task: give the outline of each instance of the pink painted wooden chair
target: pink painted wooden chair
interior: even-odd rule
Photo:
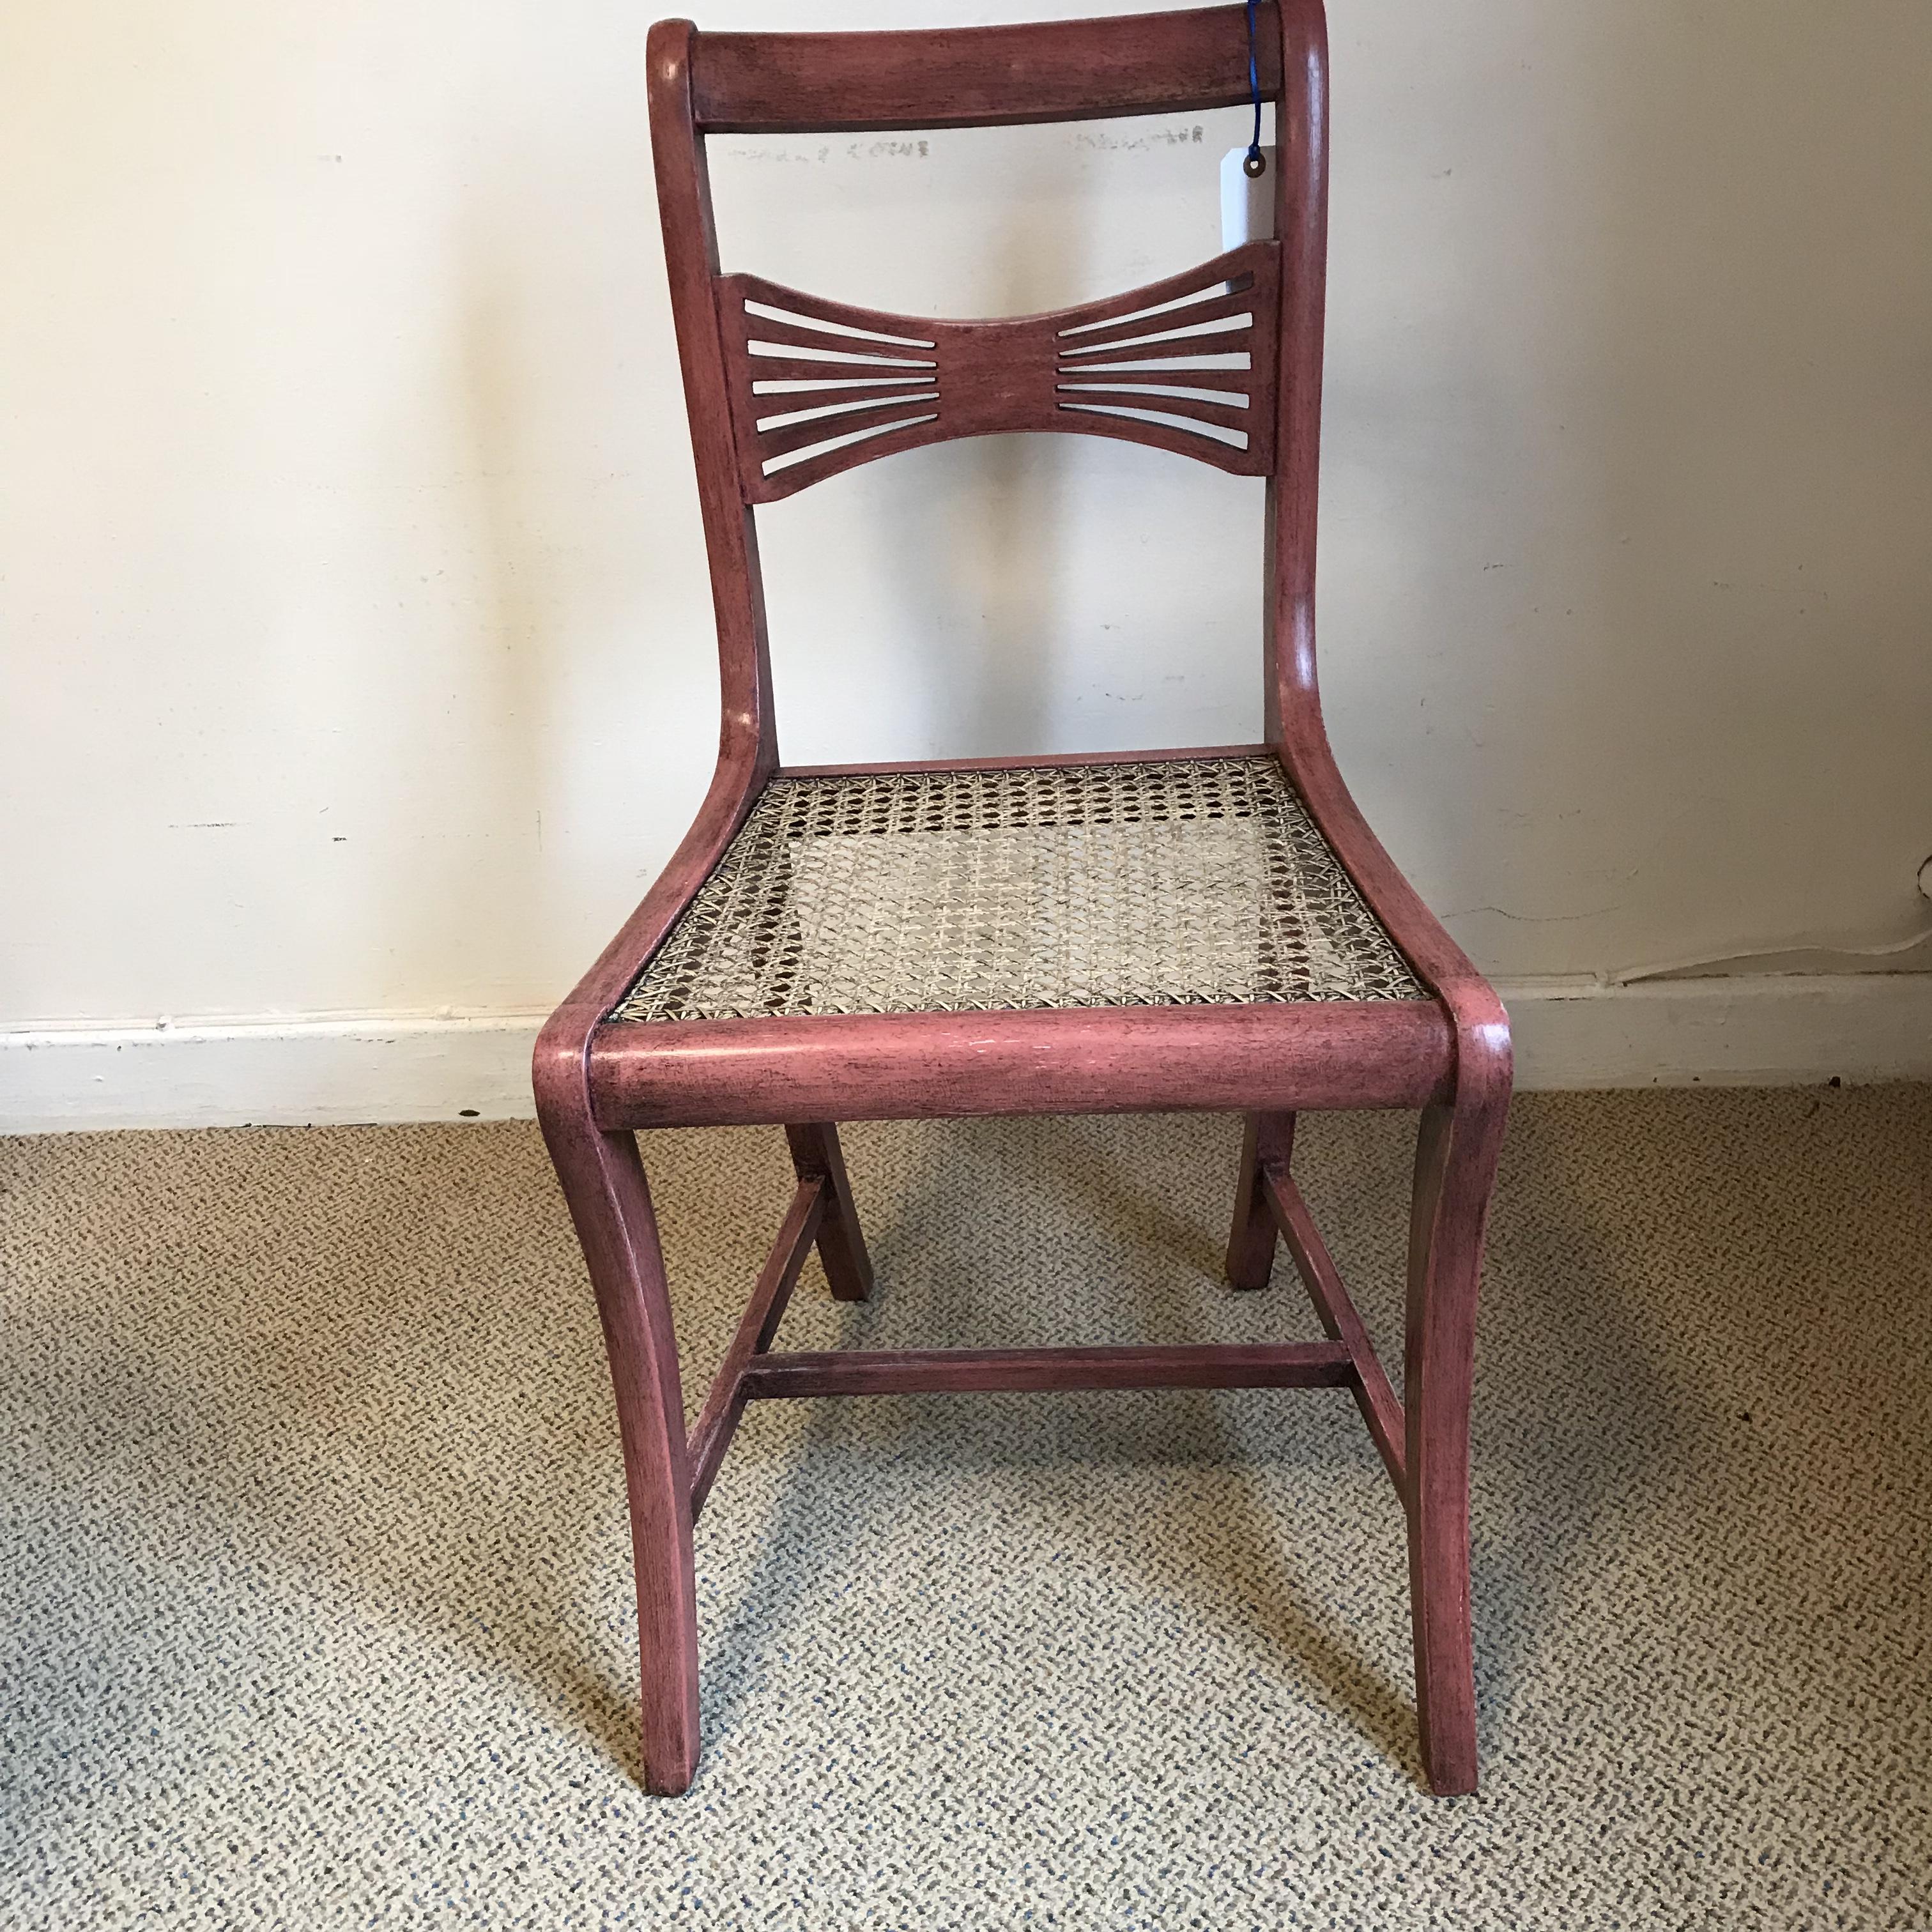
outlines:
[[[1265,0],[1252,47],[1259,94],[1277,104],[1276,235],[1129,294],[1043,316],[952,322],[862,310],[720,269],[706,172],[706,135],[976,126],[1216,108],[1250,100],[1250,36],[1242,6],[1045,26],[864,34],[700,34],[687,22],[659,23],[648,41],[650,104],[664,234],[715,601],[724,690],[721,754],[710,793],[668,870],[541,1035],[533,1070],[538,1112],[596,1291],[616,1388],[632,1511],[643,1670],[643,1762],[652,1792],[686,1790],[700,1755],[692,1526],[748,1400],[914,1391],[1336,1386],[1352,1392],[1406,1511],[1422,1755],[1435,1790],[1469,1792],[1478,1779],[1468,1563],[1468,1426],[1480,1248],[1510,1087],[1508,1024],[1498,998],[1406,884],[1349,798],[1326,742],[1316,683],[1313,603],[1326,196],[1325,37],[1318,0]],[[1268,529],[1263,742],[1234,748],[838,768],[782,765],[774,722],[754,508],[860,463],[952,436],[1036,430],[1112,436],[1266,479]],[[840,1120],[1157,1109],[1230,1110],[1246,1114],[1226,1271],[1237,1288],[1260,1288],[1284,1240],[1330,1339],[1270,1345],[781,1353],[770,1346],[792,1287],[815,1243],[834,1296],[865,1299],[872,1276],[834,1123]],[[686,1436],[670,1301],[635,1129],[730,1124],[784,1126],[798,1179],[772,1250],[694,1428]],[[1420,1109],[1405,1335],[1405,1400],[1398,1400],[1288,1172],[1296,1112],[1346,1107]]]

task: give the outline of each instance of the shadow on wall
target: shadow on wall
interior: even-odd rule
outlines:
[[[1932,395],[1923,343],[1932,292],[1932,145],[1924,139],[1924,105],[1932,83],[1932,10],[1880,4],[1862,28],[1831,10],[1777,9],[1744,26],[1720,10],[1664,8],[1626,51],[1613,164],[1596,213],[1605,243],[1600,346],[1619,403],[1606,428],[1604,578],[1611,635],[1646,643],[1642,677],[1626,680],[1618,738],[1632,746],[1630,809],[1649,839],[1628,856],[1651,928],[1600,948],[1630,968],[1722,959],[1766,970],[1864,970],[1885,957],[1833,960],[1829,948],[1875,951],[1926,930],[1914,875],[1932,840],[1932,738],[1921,728],[1932,698],[1923,643],[1932,620],[1924,531],[1932,518]],[[1640,795],[1655,790],[1670,806],[1645,814]]]
[[[1386,5],[1339,18],[1324,509],[1324,677],[1340,754],[1372,818],[1474,956],[1500,974],[1632,970],[1820,944],[1871,947],[1919,930],[1911,874],[1932,842],[1932,742],[1916,725],[1932,700],[1922,639],[1932,616],[1923,528],[1932,510],[1932,387],[1924,381],[1922,337],[1932,274],[1922,215],[1932,183],[1922,104],[1932,79],[1932,13],[1906,4],[1861,9],[1862,28],[1820,9],[1473,8],[1465,4],[1388,29]]]

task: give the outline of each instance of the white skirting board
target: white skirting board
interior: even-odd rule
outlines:
[[[462,1016],[418,1015],[266,1018],[154,1027],[51,1028],[0,1032],[0,1132],[511,1118],[531,1114],[528,1060],[542,1014],[514,1012]],[[1576,979],[1506,982],[1499,986],[1514,1022],[1519,1088],[1549,1089],[1932,1079],[1932,973],[1840,975],[1750,975],[1611,986]]]

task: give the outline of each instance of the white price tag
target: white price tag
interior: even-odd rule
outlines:
[[[1221,218],[1223,251],[1232,250],[1252,241],[1274,237],[1275,178],[1278,151],[1271,146],[1263,148],[1268,166],[1258,177],[1250,178],[1242,166],[1248,150],[1244,147],[1228,151],[1221,164]]]

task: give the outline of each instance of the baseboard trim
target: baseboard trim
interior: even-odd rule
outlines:
[[[1564,979],[1522,980],[1498,985],[1512,1018],[1519,1085],[1525,1089],[1563,1090],[1694,1085],[1766,1086],[1932,1079],[1932,973],[1871,973],[1850,974],[1738,974],[1620,985]]]
[[[528,1060],[542,1014],[522,1011],[478,1014],[249,1018],[162,1027],[57,1028],[0,1031],[0,1133],[277,1124],[340,1124],[525,1118],[532,1112]],[[1498,986],[1515,1024],[1519,1087],[1542,1090],[1699,1084],[1754,1085],[1932,1078],[1932,973],[1841,975],[1743,975],[1616,986],[1570,978],[1505,982]]]
[[[275,1124],[344,1124],[524,1118],[533,1112],[529,1064],[543,1013],[501,1012],[459,1016],[416,1014],[310,1018],[278,1016],[144,1028],[51,1028],[0,1033],[0,1131],[16,1132]]]

